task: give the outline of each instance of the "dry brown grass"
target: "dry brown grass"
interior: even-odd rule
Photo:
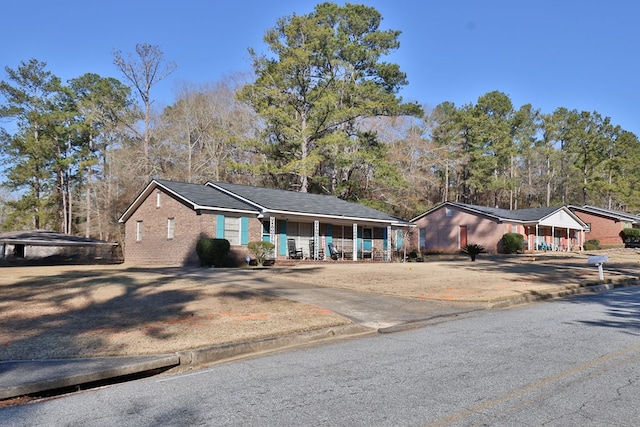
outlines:
[[[463,257],[428,257],[425,263],[354,263],[329,262],[262,269],[148,269],[125,266],[76,266],[0,268],[0,360],[79,357],[165,353],[346,324],[348,320],[323,308],[275,297],[266,292],[271,288],[293,283],[361,290],[382,294],[447,301],[487,301],[537,292],[542,293],[566,286],[578,286],[599,281],[597,269],[586,264],[587,254],[556,254],[511,257],[481,256],[474,263]],[[605,280],[617,281],[638,279],[640,255],[634,250],[605,251],[611,258],[605,269]]]
[[[271,296],[265,293],[217,279],[215,274],[208,280],[187,278],[168,273],[155,273],[149,270],[83,266],[79,267],[40,267],[3,269],[0,274],[0,360],[81,357],[167,353],[213,345],[349,323],[346,319],[321,308]]]

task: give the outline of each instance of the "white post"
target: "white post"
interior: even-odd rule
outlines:
[[[358,229],[358,225],[357,223],[353,223],[353,234],[352,255],[352,259],[353,261],[357,261],[358,251],[358,245],[357,247],[358,241],[357,233]]]
[[[319,220],[314,220],[314,229],[313,242],[314,250],[312,255],[311,253],[311,256],[313,260],[317,260],[318,259],[319,251],[319,245],[320,241],[319,236]]]
[[[385,252],[385,261],[391,261],[392,259],[392,250],[393,252],[392,243],[393,240],[391,235],[392,231],[392,228],[389,224],[387,227],[387,248]]]
[[[270,242],[274,244],[274,257],[277,258],[279,252],[278,251],[278,243],[276,235],[276,218],[270,215],[269,220],[269,224]]]

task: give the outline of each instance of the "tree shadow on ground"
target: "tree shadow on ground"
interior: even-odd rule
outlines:
[[[552,285],[566,285],[573,284],[586,286],[600,283],[597,266],[588,264],[586,254],[584,258],[570,257],[555,257],[547,259],[533,255],[516,257],[502,256],[491,256],[478,261],[465,263],[458,261],[456,268],[463,268],[468,270],[471,278],[474,271],[502,272],[514,275],[513,281],[520,281],[525,280],[531,282]],[[624,280],[640,280],[640,268],[637,263],[629,262],[611,262],[605,264],[603,269],[605,282],[614,282]]]
[[[635,335],[640,335],[640,287],[630,287],[613,291],[596,294],[579,296],[568,300],[571,304],[599,304],[605,307],[607,317],[601,320],[578,320],[577,322],[585,325],[617,329]]]
[[[566,300],[574,304],[600,304],[606,308],[607,317],[602,320],[578,320],[577,322],[587,325],[619,329],[635,335],[640,333],[640,287],[636,286],[622,287],[628,285],[640,285],[640,266],[637,260],[632,258],[627,261],[615,261],[605,263],[603,267],[604,281],[600,280],[597,266],[588,264],[588,253],[580,256],[554,257],[547,259],[538,257],[537,261],[532,261],[536,255],[508,258],[492,257],[492,266],[480,265],[475,267],[485,269],[490,268],[509,273],[514,273],[520,277],[551,285],[567,285],[590,286],[605,283],[618,287],[615,291],[602,292],[583,295],[577,295]],[[532,290],[531,294],[540,297],[550,296]]]
[[[191,314],[186,305],[198,297],[197,290],[163,289],[162,285],[172,278],[155,278],[149,281],[137,279],[123,270],[110,276],[103,272],[72,272],[46,277],[28,277],[9,285],[2,285],[0,297],[0,307],[4,313],[0,318],[0,336],[6,337],[0,341],[0,360],[77,357],[96,348],[107,347],[115,356],[119,349],[108,346],[98,334],[90,334],[94,331],[109,331],[138,330],[151,323],[183,318]],[[148,335],[158,334],[158,330],[149,328],[142,331]]]

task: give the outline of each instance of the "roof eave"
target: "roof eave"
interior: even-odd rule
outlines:
[[[118,220],[119,223],[123,223],[127,221],[133,213],[152,192],[155,188],[159,187],[181,200],[190,205],[191,205],[192,209],[197,210],[198,209],[198,205],[192,201],[186,198],[180,194],[172,190],[166,186],[154,179],[140,192],[140,193],[133,202],[125,211]]]
[[[310,213],[290,211],[280,210],[268,210],[266,209],[262,211],[262,215],[269,216],[276,215],[293,216],[309,218],[322,218],[355,222],[361,222],[384,223],[392,225],[405,226],[414,226],[413,224],[405,223],[399,220],[391,219],[383,219],[348,216],[335,215]]]
[[[249,199],[245,198],[214,183],[210,181],[208,181],[203,185],[211,187],[228,195],[243,202],[256,207],[259,211],[263,212],[267,210],[267,208]]]

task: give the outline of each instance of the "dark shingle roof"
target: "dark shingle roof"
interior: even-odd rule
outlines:
[[[512,210],[495,208],[459,203],[451,202],[452,205],[482,213],[499,218],[504,219],[524,222],[537,221],[542,219],[557,211],[560,207],[546,207],[522,209]]]
[[[44,230],[32,230],[30,231],[16,231],[0,233],[0,243],[23,244],[46,246],[67,246],[90,245],[114,245],[111,243],[94,239],[71,235]]]
[[[247,213],[264,214],[274,213],[279,214],[322,216],[338,219],[373,221],[401,225],[412,225],[407,222],[377,210],[355,203],[350,203],[332,196],[297,192],[242,185],[217,182],[210,182],[204,185],[172,181],[161,179],[154,179],[120,217],[119,222],[125,222],[144,199],[150,195],[156,185],[165,189],[193,209],[205,210],[236,211]]]
[[[359,204],[345,201],[333,196],[298,192],[217,182],[210,182],[212,186],[221,188],[252,202],[268,211],[275,211],[339,217],[369,219],[393,222],[406,222],[378,210]]]
[[[196,206],[235,210],[240,210],[244,211],[251,210],[259,212],[256,206],[251,205],[227,194],[217,191],[212,191],[212,188],[205,185],[178,182],[160,179],[154,180],[162,186],[192,203]]]
[[[627,221],[635,223],[640,223],[640,216],[624,212],[592,206],[585,205],[583,206],[573,206],[569,206],[569,210],[577,210],[590,213],[601,216],[617,219],[623,221]]]

